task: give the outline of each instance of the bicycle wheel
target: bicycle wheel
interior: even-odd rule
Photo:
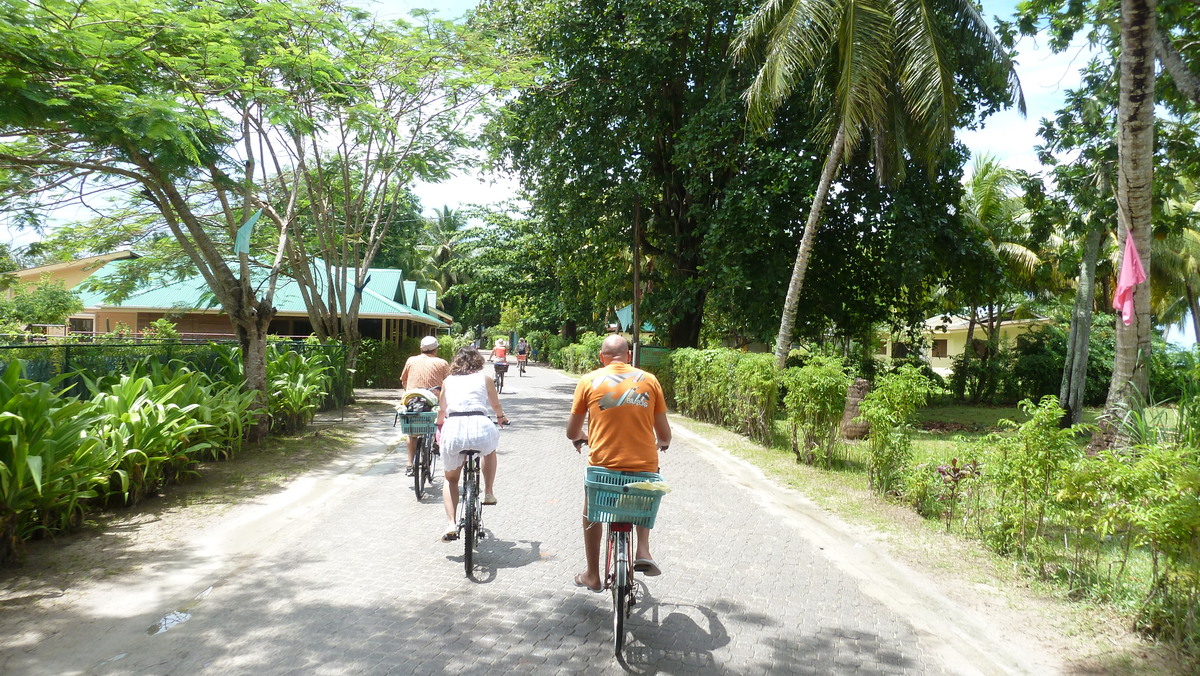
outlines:
[[[504,373],[502,372],[497,374],[497,378],[498,380],[497,385],[497,389],[498,393],[502,392],[503,388],[504,380]]]
[[[416,447],[413,454],[413,470],[412,474],[416,498],[419,502],[422,497],[426,473],[424,465],[425,459],[425,438],[423,435],[416,437]]]
[[[424,448],[425,452],[425,460],[424,464],[425,476],[425,483],[432,489],[434,481],[435,466],[439,455],[438,445],[435,440],[433,435],[426,435],[426,440]]]
[[[478,520],[479,516],[477,504],[479,500],[478,491],[478,476],[476,468],[472,465],[464,474],[464,483],[462,501],[464,513],[462,537],[464,544],[464,566],[466,575],[470,577],[474,570],[474,551],[479,524]],[[473,463],[474,459],[469,459],[467,463]]]
[[[615,538],[615,556],[612,586],[613,604],[613,644],[615,656],[621,657],[625,636],[624,622],[629,610],[630,588],[631,580],[628,574],[629,565],[628,552],[628,532],[610,532],[610,537]]]

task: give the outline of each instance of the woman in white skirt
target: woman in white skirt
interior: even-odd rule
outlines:
[[[443,541],[452,541],[458,538],[456,515],[459,493],[459,479],[464,459],[460,452],[464,450],[480,451],[485,490],[484,505],[495,505],[497,501],[492,491],[498,462],[495,453],[499,439],[498,427],[492,423],[487,414],[488,405],[494,411],[500,426],[507,424],[493,380],[482,372],[484,360],[479,350],[471,345],[458,349],[451,365],[450,375],[446,377],[439,393],[439,410],[437,424],[441,429],[440,443],[442,464],[444,469],[443,500],[449,524],[442,537]]]

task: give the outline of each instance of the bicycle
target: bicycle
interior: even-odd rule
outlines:
[[[519,377],[524,377],[526,372],[526,366],[528,359],[528,355],[518,354],[516,358],[518,366],[519,373]]]
[[[588,502],[587,519],[591,524],[604,523],[607,531],[604,539],[607,543],[603,583],[605,589],[611,590],[613,601],[613,646],[615,655],[620,659],[625,639],[625,620],[630,617],[639,592],[633,582],[634,564],[631,535],[634,525],[652,529],[663,492],[644,489],[628,485],[643,482],[661,482],[663,477],[656,473],[618,472],[595,466],[586,468],[585,487]]]
[[[480,466],[479,451],[465,450],[461,452],[466,458],[464,463],[459,505],[459,524],[460,537],[464,544],[464,568],[469,579],[474,572],[474,549],[484,534],[482,523],[482,499],[480,495]]]
[[[508,363],[504,361],[497,361],[493,363],[494,375],[494,380],[497,391],[497,393],[502,393],[503,390],[504,376],[509,367]]]
[[[416,436],[416,445],[413,456],[413,474],[414,490],[417,500],[421,500],[426,485],[432,487],[434,479],[434,468],[438,454],[437,444],[435,436],[437,411],[417,412],[400,411],[398,415],[403,433]]]

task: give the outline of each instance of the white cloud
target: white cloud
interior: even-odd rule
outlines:
[[[1016,70],[1024,91],[1028,112],[1024,118],[1015,108],[999,112],[986,119],[983,129],[959,131],[959,137],[975,156],[990,154],[1006,166],[1033,172],[1042,168],[1033,149],[1043,141],[1037,134],[1042,118],[1052,117],[1063,104],[1066,91],[1080,84],[1079,70],[1087,64],[1093,53],[1084,39],[1078,37],[1068,50],[1055,54],[1045,45],[1046,40],[1027,36],[1017,43]]]

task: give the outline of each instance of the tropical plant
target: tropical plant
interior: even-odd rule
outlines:
[[[841,359],[833,356],[813,355],[802,367],[785,369],[781,381],[785,392],[783,398],[784,410],[790,424],[792,450],[799,461],[829,467],[834,464],[834,452],[838,432],[846,401],[847,389],[851,380]]]
[[[941,390],[915,366],[904,365],[879,378],[860,404],[860,419],[870,426],[868,441],[868,482],[871,488],[882,495],[896,492],[911,457],[914,412]]]
[[[43,529],[57,529],[79,521],[82,501],[96,496],[98,486],[107,481],[107,467],[98,451],[99,441],[91,431],[96,419],[92,404],[68,397],[60,397],[51,384],[23,380],[20,376],[22,367],[19,361],[12,361],[0,376],[0,562],[7,558],[17,540]]]
[[[320,358],[307,358],[285,346],[271,345],[268,350],[267,372],[270,384],[269,411],[273,429],[287,433],[292,433],[306,426],[314,415],[329,386],[329,366]]]
[[[960,70],[968,68],[962,54],[953,54],[951,44],[977,49],[975,65],[1003,80],[1011,98],[1024,111],[1024,103],[1010,58],[972,2],[951,0],[936,9],[928,3],[915,1],[766,0],[754,14],[735,42],[734,53],[744,59],[752,56],[761,41],[767,42],[758,75],[745,94],[750,122],[761,131],[769,126],[775,111],[801,83],[811,76],[817,81],[813,93],[830,101],[816,108],[824,113],[818,133],[830,145],[801,239],[784,304],[775,349],[777,365],[783,369],[789,352],[799,297],[829,191],[844,160],[869,138],[880,181],[903,177],[907,155],[921,157],[933,166],[950,144],[959,115],[959,93],[954,86]]]

